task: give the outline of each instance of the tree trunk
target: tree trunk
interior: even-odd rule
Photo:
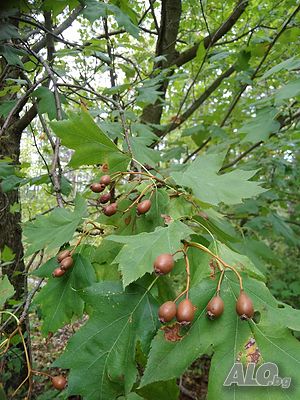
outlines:
[[[24,255],[22,241],[21,216],[20,210],[16,212],[17,206],[11,211],[11,206],[16,205],[20,205],[19,200],[19,191],[15,190],[5,193],[0,189],[0,249],[2,250],[7,246],[14,254],[14,259],[11,264],[2,266],[2,275],[7,275],[15,291],[14,299],[19,302],[23,301],[27,291],[27,276],[25,273],[25,266],[23,256]],[[14,369],[7,362],[11,357],[10,351],[2,358],[1,365],[2,369],[11,372],[11,377],[7,379],[4,386],[5,390],[8,395],[17,388],[27,375],[27,371],[23,343],[17,345],[15,356],[21,359],[21,366],[19,370]],[[14,165],[19,164],[21,134],[16,133],[12,130],[7,130],[5,134],[0,139],[0,156],[2,159],[7,157],[11,159]],[[14,330],[16,326],[14,319],[6,328],[6,332],[10,332]],[[26,327],[23,325],[22,329],[25,334]]]
[[[161,55],[165,57],[166,60],[160,61],[154,66],[154,71],[161,70],[168,67],[173,64],[173,60],[176,58],[177,54],[175,50],[181,14],[181,0],[163,0],[162,3],[160,28],[156,48],[156,57]],[[160,122],[163,110],[163,102],[159,100],[154,103],[156,104],[151,104],[145,107],[141,118],[142,122],[147,123],[160,124]],[[158,90],[162,92],[161,98],[164,100],[168,86],[168,80],[165,79]]]

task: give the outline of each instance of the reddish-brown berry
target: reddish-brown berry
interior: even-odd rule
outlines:
[[[60,262],[65,258],[70,256],[70,251],[68,250],[64,250],[62,251],[59,253],[58,253],[57,257],[57,261]]]
[[[52,276],[55,278],[57,278],[63,276],[65,273],[65,271],[59,267],[57,268],[52,272]]]
[[[117,211],[117,203],[112,203],[103,208],[103,211],[106,216],[110,216],[114,215]]]
[[[65,377],[61,375],[59,375],[51,378],[52,384],[54,388],[61,391],[66,387],[67,381]]]
[[[175,302],[171,301],[167,301],[161,305],[158,311],[158,314],[160,322],[164,323],[169,322],[176,316],[176,306]]]
[[[157,257],[154,262],[154,269],[157,274],[162,275],[169,273],[173,268],[174,266],[174,259],[172,255],[173,254],[166,253],[164,254],[162,254]]]
[[[72,267],[74,262],[72,257],[70,257],[72,256],[68,257],[62,260],[60,264],[60,268],[65,271],[71,268]]]
[[[99,193],[103,191],[104,190],[106,186],[104,184],[100,183],[94,183],[90,185],[90,189],[95,193]]]
[[[185,299],[179,303],[177,310],[176,318],[179,323],[183,325],[187,325],[191,323],[191,322],[194,318],[195,311],[195,307],[189,299]]]
[[[106,193],[100,196],[99,201],[102,204],[104,204],[108,202],[109,200],[110,202],[111,197],[111,193],[109,192],[107,193]]]
[[[253,303],[249,296],[242,290],[241,290],[240,294],[237,300],[236,307],[236,311],[242,320],[247,320],[253,317],[254,313],[254,310]]]
[[[222,314],[224,310],[224,303],[222,299],[219,295],[217,295],[213,297],[207,305],[206,309],[207,311],[207,315],[210,319],[214,319],[222,315]]]
[[[111,177],[108,175],[103,175],[100,180],[100,183],[106,186],[110,184],[111,180]]]
[[[144,200],[137,205],[137,214],[144,214],[148,212],[150,210],[151,206],[152,205],[150,200],[149,199],[145,199],[147,200]]]

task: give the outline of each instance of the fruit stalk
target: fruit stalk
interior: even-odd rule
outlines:
[[[240,287],[240,290],[243,290],[243,283],[242,278],[238,271],[237,272],[236,268],[228,264],[218,256],[209,250],[209,249],[202,245],[198,243],[192,242],[184,241],[184,245],[185,244],[189,247],[194,247],[199,249],[205,252],[210,255],[218,261],[223,265],[223,267],[230,269],[235,273],[238,278]],[[221,272],[222,272],[222,270],[218,264],[218,266]]]

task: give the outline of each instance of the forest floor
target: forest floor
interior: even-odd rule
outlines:
[[[31,346],[32,348],[33,368],[38,371],[42,371],[54,375],[66,372],[50,367],[54,361],[63,351],[69,339],[86,321],[88,317],[84,317],[79,321],[67,325],[48,338],[43,338],[40,329],[40,323],[34,314],[30,315],[32,340]],[[205,356],[195,361],[181,378],[178,382],[180,389],[180,396],[178,400],[205,400],[207,391],[208,377],[208,373],[210,365],[210,358]],[[55,393],[51,388],[50,380],[46,377],[41,375],[35,375],[34,380],[32,398],[42,400],[56,399]],[[72,400],[79,399],[81,397],[72,397]]]

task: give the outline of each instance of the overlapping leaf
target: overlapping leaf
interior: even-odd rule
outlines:
[[[278,114],[278,110],[273,107],[266,107],[262,109],[257,111],[256,117],[251,119],[244,124],[239,130],[241,132],[247,134],[240,143],[245,143],[249,142],[254,143],[258,142],[262,140],[265,141],[269,136],[272,132],[277,132],[280,127],[280,124],[278,120],[276,120],[276,115]]]
[[[73,212],[65,209],[57,208],[55,209],[47,215],[38,216],[35,220],[24,224],[24,235],[28,244],[27,255],[29,255],[39,250],[47,247],[48,250],[53,250],[58,248],[63,244],[71,240],[76,229],[82,221],[82,219],[86,214],[86,202],[78,195],[75,200],[75,207]]]
[[[12,297],[14,294],[14,288],[9,281],[8,277],[6,275],[1,279],[0,280],[0,310],[8,298]]]
[[[35,303],[40,306],[43,317],[42,331],[45,335],[49,332],[55,332],[65,324],[70,322],[73,316],[81,317],[84,309],[84,302],[80,296],[82,289],[93,284],[96,280],[94,269],[88,259],[84,258],[80,255],[74,255],[74,266],[60,278],[54,278],[50,275],[58,265],[56,259],[51,259],[38,270],[34,274],[40,277],[48,277],[49,279],[47,283],[41,290],[35,299]]]
[[[278,308],[279,304],[270,293],[263,283],[244,277],[245,290],[252,297],[256,311],[260,312],[260,320],[257,324],[254,320],[246,321],[241,321],[235,313],[235,305],[239,290],[238,282],[231,277],[229,272],[223,282],[221,294],[225,304],[225,312],[219,319],[212,321],[206,318],[205,313],[206,305],[215,292],[215,282],[208,280],[204,280],[191,291],[191,299],[198,308],[196,319],[186,336],[179,342],[166,341],[161,330],[152,342],[149,360],[141,385],[146,385],[152,382],[168,380],[179,376],[200,355],[213,351],[209,382],[208,400],[222,399],[229,400],[237,399],[244,400],[256,398],[263,400],[296,398],[300,397],[300,390],[296,382],[300,361],[300,344],[288,329],[299,329],[300,312],[290,308]],[[224,388],[223,383],[233,364],[238,359],[242,361],[265,362],[274,362],[278,365],[280,374],[293,378],[290,392],[280,387]]]
[[[70,163],[71,166],[76,167],[86,164],[87,165],[102,163],[109,163],[110,172],[125,170],[130,160],[128,156],[120,151],[118,148],[106,135],[94,121],[88,113],[83,111],[81,112],[73,113],[69,115],[69,119],[65,120],[52,122],[51,126],[56,135],[60,137],[64,146],[75,150]]]
[[[70,370],[68,382],[68,394],[82,395],[85,399],[94,400],[113,400],[122,395],[126,395],[130,392],[137,377],[137,370],[135,360],[135,351],[138,340],[143,348],[147,348],[157,327],[156,307],[151,296],[148,291],[137,286],[131,286],[123,294],[121,284],[109,282],[102,282],[85,289],[81,294],[83,300],[91,306],[93,310],[87,323],[71,339],[65,352],[55,364],[56,365]]]
[[[110,235],[107,239],[118,243],[122,243],[125,245],[115,259],[115,262],[119,264],[119,268],[122,273],[124,287],[141,277],[146,273],[153,271],[153,263],[156,257],[162,253],[173,253],[181,247],[180,241],[194,232],[180,221],[176,221],[165,227],[157,227],[154,232],[148,233],[142,233],[137,235],[127,236]]]
[[[203,202],[208,203],[213,205],[217,205],[222,202],[229,205],[241,203],[243,199],[255,196],[265,191],[257,182],[248,180],[254,176],[257,171],[247,171],[238,169],[228,173],[222,174],[217,174],[223,163],[225,154],[220,154],[209,154],[198,156],[183,172],[173,172],[172,176],[178,185],[190,188],[196,197]]]

